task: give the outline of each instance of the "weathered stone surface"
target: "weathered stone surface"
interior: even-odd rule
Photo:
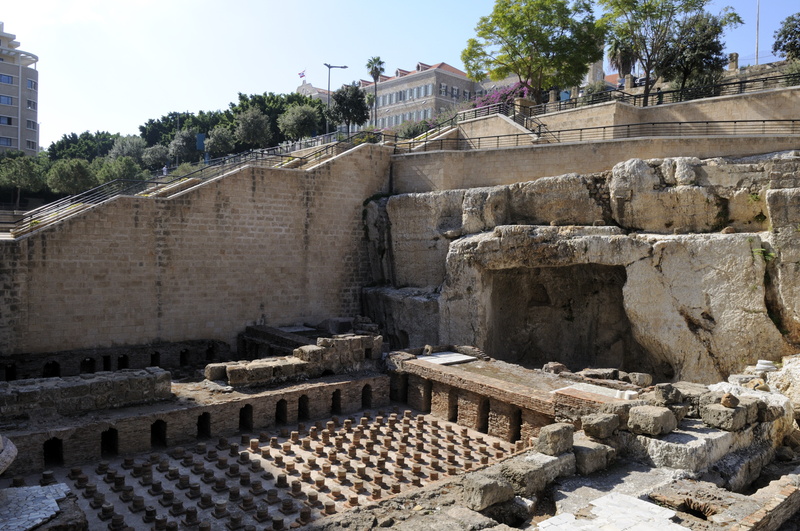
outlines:
[[[618,415],[612,414],[604,414],[600,414],[586,415],[581,418],[581,422],[582,428],[587,436],[599,439],[605,439],[611,437],[620,425],[620,419]]]
[[[738,407],[732,408],[726,407],[721,404],[712,404],[701,408],[701,417],[704,423],[712,427],[728,431],[739,431],[745,426],[747,417],[747,410],[743,407]]]
[[[575,456],[571,451],[555,457],[539,453],[532,453],[521,459],[513,459],[491,468],[497,468],[505,479],[511,483],[516,494],[526,498],[530,498],[543,491],[547,485],[559,477],[572,475],[576,472]]]
[[[607,468],[614,460],[616,453],[613,447],[583,438],[577,438],[574,444],[573,449],[576,460],[576,468],[578,473],[584,475],[588,475],[600,470]]]
[[[727,408],[734,408],[739,405],[739,399],[734,395],[730,393],[725,393],[722,397],[719,404]]]
[[[564,423],[556,423],[542,427],[540,431],[534,447],[535,450],[544,454],[554,456],[560,455],[571,450],[573,442],[573,438],[574,428],[572,424]]]
[[[630,432],[637,434],[641,434],[655,436],[663,435],[672,432],[677,426],[677,420],[674,414],[666,407],[652,406],[639,406],[631,408],[627,425]]]
[[[773,389],[788,397],[791,401],[796,415],[800,414],[800,355],[795,355],[783,357],[783,364],[779,371],[771,372],[766,374],[767,384]]]
[[[647,387],[652,385],[653,379],[652,375],[647,373],[631,372],[626,374],[629,382],[640,387]]]
[[[653,390],[654,404],[660,406],[665,406],[682,402],[683,401],[683,397],[679,389],[675,388],[672,384],[665,383],[655,385]]]
[[[596,220],[604,218],[599,203],[591,198],[585,178],[575,173],[554,177],[544,178],[531,182],[517,184],[510,186],[511,216],[515,223],[543,225],[555,222],[560,225],[590,225]]]
[[[468,508],[475,511],[481,511],[494,504],[508,501],[514,498],[514,490],[510,482],[501,476],[491,476],[481,473],[474,473],[464,477],[463,485],[464,491],[464,505]]]
[[[418,347],[427,344],[439,344],[439,293],[421,288],[405,288],[375,287],[362,290],[362,298],[365,310],[379,325],[392,348]]]
[[[765,262],[757,252],[762,245],[759,239],[751,235],[732,234],[728,235],[702,235],[649,238],[653,243],[653,256],[627,266],[627,282],[623,290],[625,307],[634,336],[654,360],[661,360],[675,370],[674,377],[709,383],[723,379],[730,373],[741,369],[742,363],[755,361],[760,352],[785,353],[789,347],[767,314],[763,281]]]
[[[542,368],[543,371],[555,374],[558,374],[562,372],[569,372],[568,367],[561,363],[557,362],[547,362]]]

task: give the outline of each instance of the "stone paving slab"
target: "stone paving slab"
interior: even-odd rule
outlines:
[[[675,515],[673,511],[628,495],[617,493],[612,493],[591,501],[589,513],[594,517],[577,518],[571,513],[563,513],[538,524],[538,529],[545,531],[649,531],[683,531],[687,528],[670,521]]]
[[[68,485],[60,483],[55,485],[12,488],[0,490],[0,531],[25,531],[33,528],[49,520],[58,513],[59,509],[57,501],[65,498],[70,489]]]

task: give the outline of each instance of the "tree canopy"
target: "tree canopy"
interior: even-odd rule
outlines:
[[[780,27],[774,34],[775,40],[772,49],[774,53],[785,57],[790,60],[800,60],[800,12],[790,16],[783,20]]]
[[[297,140],[304,137],[308,137],[318,130],[321,119],[319,110],[309,105],[295,105],[288,108],[278,119],[278,124],[279,128],[285,137],[292,140]]]
[[[566,0],[497,0],[491,15],[481,17],[476,27],[476,38],[469,39],[466,48],[460,56],[470,77],[478,82],[487,76],[493,80],[500,80],[512,75],[518,76],[519,82],[530,87],[534,101],[541,102],[541,90],[554,86],[572,86],[580,83],[592,63],[602,59],[605,33],[605,25],[600,21],[595,20],[589,0],[577,0],[571,4]]]
[[[52,143],[47,150],[51,160],[56,160],[74,158],[80,158],[90,161],[97,157],[107,156],[119,135],[103,131],[99,131],[92,133],[85,131],[79,135],[75,133],[65,134],[57,141]]]
[[[726,10],[721,15],[713,15],[704,11],[695,12],[678,27],[672,40],[666,51],[663,63],[656,72],[665,79],[676,83],[681,90],[688,84],[698,86],[709,85],[719,82],[729,58],[723,53],[724,43],[721,39],[726,27],[742,24],[741,18],[734,11]]]
[[[19,152],[21,156],[6,156],[0,159],[0,185],[12,187],[16,190],[15,208],[19,209],[21,190],[26,190],[34,192],[43,188],[45,184],[42,168],[37,162],[35,158],[22,155],[22,152]]]
[[[53,191],[57,193],[76,194],[91,188],[98,184],[97,180],[91,171],[87,160],[74,158],[76,159],[65,159],[56,161],[50,169],[46,178],[48,187]]]
[[[257,148],[261,148],[269,146],[272,136],[272,125],[269,117],[257,107],[251,107],[241,112],[236,115],[237,124],[235,134],[236,140],[250,149]]]
[[[644,87],[644,105],[648,104],[648,97],[652,87],[650,81],[653,75],[664,67],[667,55],[674,41],[677,28],[682,27],[692,15],[702,11],[712,0],[598,0],[606,11],[605,18],[609,23],[613,38],[629,43],[633,53],[643,67],[646,80]]]
[[[331,97],[333,104],[330,111],[330,117],[333,122],[338,123],[345,123],[349,135],[351,125],[360,125],[366,122],[369,118],[369,108],[367,105],[364,91],[354,84],[350,84],[342,87],[333,93]]]

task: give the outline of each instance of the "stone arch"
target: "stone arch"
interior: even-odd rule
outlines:
[[[248,432],[253,430],[253,405],[247,404],[240,408],[239,413],[239,430],[243,432]]]
[[[337,389],[332,393],[330,413],[333,415],[337,415],[342,413],[341,389]]]
[[[158,419],[151,424],[151,448],[155,449],[164,448],[167,446],[167,424],[164,420]]]
[[[277,402],[275,412],[275,424],[286,424],[288,421],[288,405],[286,399],[282,399]]]
[[[47,362],[43,365],[42,372],[43,377],[47,378],[54,377],[61,377],[61,371],[59,362],[52,360]]]
[[[96,359],[89,357],[85,357],[80,363],[80,374],[92,374],[96,372]]]
[[[299,397],[298,404],[298,421],[306,421],[310,419],[309,402],[309,397],[304,394]]]
[[[204,412],[198,416],[197,423],[197,439],[207,439],[211,437],[211,416],[209,412]]]
[[[361,394],[361,409],[372,409],[372,389],[371,385],[367,384],[363,386]]]
[[[113,457],[118,455],[118,432],[115,428],[111,427],[101,433],[101,456],[105,458],[108,457]]]
[[[61,438],[53,437],[43,443],[43,454],[44,466],[47,468],[58,466],[63,466],[64,462],[63,449],[63,443]]]

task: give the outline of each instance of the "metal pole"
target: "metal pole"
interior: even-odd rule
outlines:
[[[756,54],[755,61],[755,65],[759,65],[759,36],[760,14],[760,0],[757,0],[757,7],[756,30],[756,39],[755,56]]]
[[[332,68],[339,68],[344,69],[349,68],[345,65],[337,66],[338,65],[333,65],[326,63],[323,64],[328,68],[328,74],[327,97],[327,112],[328,116],[326,116],[326,136],[329,132],[329,127],[330,105],[331,96],[330,87],[330,72]]]

